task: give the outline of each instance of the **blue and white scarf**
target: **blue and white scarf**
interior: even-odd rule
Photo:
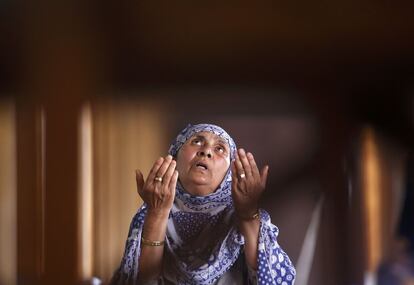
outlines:
[[[162,278],[168,279],[170,283],[183,285],[196,284],[202,285],[213,284],[230,269],[243,252],[244,238],[237,228],[231,194],[231,185],[232,175],[230,168],[216,191],[206,196],[195,196],[188,194],[178,181],[175,200],[171,210],[167,226],[163,271]],[[260,209],[260,228],[258,249],[257,272],[257,284],[272,284],[293,285],[295,276],[295,270],[288,256],[280,247],[277,242],[278,228],[270,222],[270,217],[265,210]],[[134,284],[138,277],[141,235],[148,206],[144,203],[132,220],[129,232],[124,255],[120,266],[110,284]],[[170,147],[169,154],[175,157],[183,144],[196,133],[203,132],[211,132],[226,140],[230,148],[230,159],[234,160],[237,148],[233,140],[221,127],[209,124],[200,124],[196,125],[189,125],[179,134]]]

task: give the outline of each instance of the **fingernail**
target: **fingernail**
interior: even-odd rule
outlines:
[[[167,159],[172,159],[172,156],[171,155],[167,155]]]
[[[240,148],[240,154],[244,155],[245,154],[245,150],[242,148]]]
[[[253,158],[253,157],[252,153],[248,152],[247,155],[249,158]]]

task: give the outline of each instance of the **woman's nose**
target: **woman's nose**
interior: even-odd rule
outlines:
[[[210,150],[206,149],[207,150],[201,150],[197,152],[197,155],[200,156],[207,156],[209,158],[213,157],[212,156],[212,154]]]

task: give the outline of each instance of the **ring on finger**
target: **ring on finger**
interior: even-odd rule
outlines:
[[[246,177],[245,173],[241,173],[240,176],[241,179],[244,179]]]
[[[153,179],[158,182],[162,182],[163,178],[158,176]]]

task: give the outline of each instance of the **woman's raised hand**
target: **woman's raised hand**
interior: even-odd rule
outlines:
[[[264,166],[260,172],[256,164],[254,157],[249,151],[246,155],[245,149],[238,149],[236,157],[231,166],[232,168],[232,195],[235,208],[238,216],[248,218],[253,216],[258,211],[258,203],[261,195],[265,188],[268,174],[268,165]]]
[[[175,170],[176,166],[176,162],[170,154],[164,158],[161,157],[155,162],[146,180],[145,181],[142,174],[138,169],[136,172],[136,178],[138,194],[148,206],[149,211],[164,213],[169,212],[173,204],[178,176],[178,171]]]

